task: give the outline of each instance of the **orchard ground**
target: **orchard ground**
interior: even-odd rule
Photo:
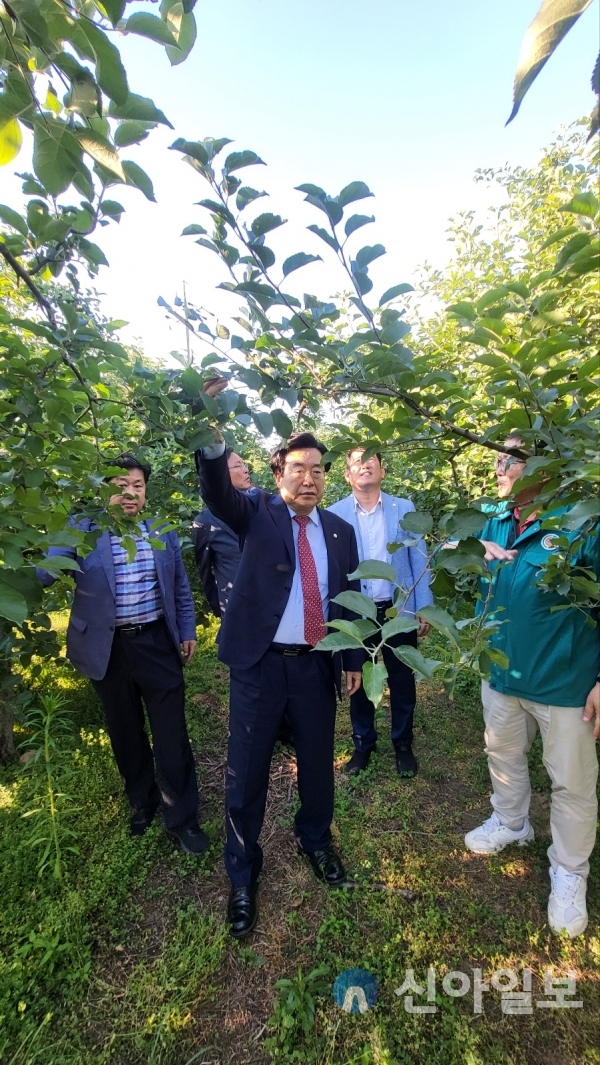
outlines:
[[[52,666],[36,684],[40,691],[66,695],[72,711],[73,733],[60,755],[79,855],[68,855],[63,880],[37,876],[36,850],[27,844],[31,822],[24,820],[28,767],[3,768],[0,780],[1,871],[0,1058],[7,1065],[193,1065],[267,1065],[270,1061],[342,1065],[577,1065],[600,1061],[596,1038],[600,1027],[600,854],[594,853],[589,892],[590,924],[586,935],[573,942],[550,935],[546,921],[549,787],[537,739],[531,754],[535,843],[527,849],[512,848],[487,859],[466,852],[462,834],[489,815],[488,780],[476,683],[463,677],[453,703],[429,684],[420,686],[415,744],[422,771],[414,781],[402,784],[396,775],[387,725],[383,722],[378,750],[366,774],[351,781],[340,771],[350,749],[348,705],[339,712],[336,745],[337,778],[335,836],[348,865],[349,887],[328,892],[296,854],[291,832],[296,798],[294,757],[279,749],[274,757],[263,843],[265,853],[258,931],[240,944],[229,939],[223,922],[228,886],[222,865],[224,760],[227,724],[227,670],[215,660],[215,623],[200,628],[199,652],[187,671],[188,715],[202,799],[201,820],[213,844],[201,861],[182,854],[156,823],[142,839],[129,838],[127,810],[94,693],[67,665]],[[482,969],[484,980],[500,969],[522,970],[533,969],[533,1013],[521,1016],[503,1015],[498,990],[483,993],[483,1013],[473,1014],[473,991],[454,999],[443,992],[442,979],[448,971]],[[377,1006],[363,1014],[346,1014],[333,1002],[332,985],[338,973],[357,966],[373,973],[380,985]],[[422,987],[430,967],[437,971],[435,1014],[410,1014],[395,992],[410,967]],[[574,970],[581,1008],[545,1009],[534,1004],[544,998],[543,973],[550,968],[557,979]],[[65,614],[53,616],[56,628],[64,636]],[[428,1005],[426,995],[414,996],[415,1004]],[[281,977],[292,983],[277,989]]]

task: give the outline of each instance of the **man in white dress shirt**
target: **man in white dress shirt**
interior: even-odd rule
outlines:
[[[357,582],[349,582],[347,576],[359,563],[354,531],[345,522],[318,507],[324,491],[325,469],[321,461],[326,448],[309,433],[300,433],[275,450],[270,463],[279,493],[237,491],[231,483],[222,441],[196,454],[202,496],[212,512],[240,537],[242,556],[219,637],[219,659],[231,667],[230,724],[227,769],[225,864],[232,886],[228,907],[230,933],[238,939],[252,931],[257,919],[257,880],[262,867],[262,850],[258,842],[264,815],[272,753],[280,724],[286,711],[291,722],[297,759],[300,806],[295,816],[294,835],[301,853],[308,859],[317,877],[333,888],[344,883],[345,869],[332,843],[331,828],[334,806],[333,746],[337,688],[340,692],[342,667],[346,673],[346,689],[350,695],[361,684],[362,649],[351,649],[338,654],[313,649],[326,632],[325,621],[352,616],[333,601],[342,590],[358,590]]]
[[[405,592],[406,600],[400,612],[415,619],[415,631],[397,634],[383,650],[383,659],[388,671],[391,711],[391,735],[396,753],[396,767],[400,777],[411,778],[418,772],[418,764],[412,750],[414,710],[416,699],[414,674],[393,652],[392,646],[417,645],[417,636],[426,636],[430,625],[418,619],[419,610],[432,603],[432,595],[430,590],[427,552],[422,542],[415,547],[403,546],[390,555],[386,545],[401,542],[409,537],[399,525],[404,516],[415,508],[409,500],[390,496],[380,490],[385,473],[379,453],[363,462],[364,449],[358,448],[347,453],[345,477],[353,493],[328,509],[352,524],[356,534],[360,560],[382,560],[395,566],[397,582]],[[355,751],[345,768],[350,775],[357,775],[367,767],[378,738],[374,723],[375,709],[362,687],[350,699],[350,710]],[[362,592],[375,601],[379,625],[387,621],[386,612],[391,608],[394,586],[386,580],[362,581]]]

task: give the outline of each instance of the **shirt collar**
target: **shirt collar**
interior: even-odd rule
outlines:
[[[355,510],[361,512],[366,515],[369,515],[375,511],[378,507],[382,507],[382,497],[380,492],[379,497],[375,506],[368,511],[366,510],[357,498],[357,497],[353,495],[354,503]]]
[[[320,520],[317,507],[316,505],[307,517],[311,520],[310,521],[316,526],[320,526]],[[295,511],[289,506],[287,508],[292,519],[293,519],[297,516]]]

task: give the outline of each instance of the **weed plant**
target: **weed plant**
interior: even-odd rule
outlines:
[[[63,878],[65,854],[80,854],[75,842],[77,836],[68,823],[76,812],[72,797],[63,790],[67,783],[74,775],[72,754],[68,744],[72,737],[72,717],[67,700],[56,694],[40,695],[40,705],[29,710],[27,725],[29,732],[28,738],[21,746],[33,755],[27,762],[27,774],[29,778],[30,796],[22,817],[29,820],[30,829],[27,841],[29,846],[39,848],[37,865],[39,877],[50,870],[55,879]]]

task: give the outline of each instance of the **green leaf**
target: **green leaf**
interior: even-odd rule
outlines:
[[[76,112],[84,116],[92,117],[100,111],[100,92],[95,80],[89,72],[83,70],[82,73],[74,76],[71,82],[71,88],[64,98],[64,105],[66,110]]]
[[[18,231],[26,238],[28,234],[28,227],[24,218],[11,208],[5,205],[0,204],[0,220]]]
[[[189,12],[185,12],[182,17],[177,38],[177,46],[166,45],[165,51],[172,66],[178,65],[183,62],[189,55],[196,41],[197,31],[195,16]]]
[[[360,271],[362,271],[373,261],[377,258],[385,254],[385,247],[379,243],[373,246],[365,246],[358,251],[356,255],[356,262]]]
[[[262,436],[269,437],[273,431],[274,424],[270,413],[266,412],[259,412],[251,411],[251,416],[255,424]]]
[[[46,557],[43,561],[43,568],[54,575],[58,575],[65,571],[73,571],[77,572],[81,569],[78,563],[75,559],[62,555],[53,555]]]
[[[352,270],[353,277],[357,287],[361,295],[366,295],[373,287],[373,283],[366,272],[357,270]]]
[[[345,591],[337,595],[332,601],[352,611],[361,617],[365,616],[373,620],[377,620],[377,608],[373,600],[367,596],[355,591]]]
[[[316,649],[330,651],[334,652],[346,649],[355,649],[363,646],[361,641],[347,633],[337,631],[327,634],[317,645]]]
[[[98,163],[123,181],[127,180],[122,163],[115,149],[106,138],[90,129],[77,130],[77,136],[80,144],[84,151]]]
[[[20,125],[16,118],[12,118],[0,125],[0,166],[8,165],[19,153],[22,143],[22,133]]]
[[[408,512],[400,522],[401,527],[406,531],[423,535],[428,535],[431,531],[433,527],[433,519],[432,515],[426,512],[414,512]]]
[[[436,668],[443,663],[437,660],[429,659],[425,659],[419,650],[409,645],[406,645],[398,647],[392,648],[394,654],[406,665],[418,674],[420,674],[430,680],[434,679],[433,675]]]
[[[129,160],[125,160],[121,163],[127,184],[138,188],[148,200],[156,203],[152,183],[150,178],[143,169],[134,162]]]
[[[600,517],[600,501],[596,497],[578,501],[566,514],[562,515],[560,523],[562,528],[573,530],[577,530],[586,521],[591,518],[596,518]]]
[[[465,301],[459,301],[458,303],[447,306],[446,310],[448,314],[460,319],[466,319],[473,322],[477,317],[477,311],[472,303]]]
[[[443,528],[445,533],[457,540],[465,540],[479,534],[485,523],[485,516],[481,511],[470,508],[468,509],[458,509],[450,514],[447,521],[443,519],[440,523],[440,528]]]
[[[4,581],[0,575],[0,616],[17,625],[22,626],[28,616],[29,610],[27,602],[23,595]]]
[[[309,254],[303,252],[299,252],[291,256],[284,261],[282,268],[284,277],[303,266],[316,261],[322,261],[321,256]]]
[[[344,207],[348,204],[355,201],[374,196],[365,183],[360,181],[355,181],[344,187],[338,196],[337,201],[340,206]]]
[[[293,423],[287,414],[281,408],[275,408],[270,411],[276,432],[284,439],[289,438],[293,432]]]
[[[484,561],[485,549],[479,539],[469,537],[459,543],[458,547],[454,549],[444,549],[438,557],[439,563],[447,571],[454,574],[459,572],[474,573],[485,576],[488,571]]]
[[[353,637],[358,640],[362,641],[363,635],[358,624],[353,622],[342,619],[337,619],[334,621],[326,623],[332,629],[344,633]]]
[[[60,194],[68,187],[79,167],[81,149],[77,139],[66,124],[48,120],[43,124],[36,124],[34,131],[33,165],[35,173],[46,189],[53,196]]]
[[[375,663],[368,661],[363,665],[362,674],[362,680],[364,689],[368,699],[372,702],[375,708],[378,707],[382,699],[388,675],[386,667],[381,663]]]
[[[540,251],[562,240],[567,236],[570,236],[580,231],[579,227],[575,225],[569,225],[571,226],[563,227],[556,231],[548,238],[544,241],[540,247]],[[565,208],[559,208],[560,211]]]
[[[334,236],[333,236],[324,229],[314,224],[311,224],[306,228],[310,231],[316,234],[334,250],[336,250],[339,246],[337,241]]]
[[[513,93],[513,107],[507,123],[511,122],[518,112],[521,103],[526,93],[544,65],[553,53],[560,42],[592,0],[542,0],[541,6],[525,35],[518,60]]]
[[[150,123],[160,123],[173,128],[171,124],[162,111],[156,107],[151,99],[130,93],[123,104],[117,104],[112,100],[109,109],[109,116],[117,118]]]
[[[119,51],[102,30],[94,23],[87,19],[79,18],[78,26],[89,42],[96,57],[96,80],[103,92],[118,105],[125,104],[129,95],[129,89],[126,72],[121,59]]]
[[[412,327],[407,322],[400,320],[395,320],[385,327],[381,334],[381,339],[382,343],[392,346],[409,333]]]
[[[198,224],[193,224],[186,226],[182,231],[181,235],[191,235],[206,234],[207,232],[205,228]]]
[[[344,228],[346,236],[349,236],[358,229],[367,224],[375,222],[375,217],[356,214],[350,217],[347,221]]]
[[[266,212],[256,217],[251,225],[251,230],[254,237],[257,238],[283,225],[285,221],[278,215]]]
[[[575,195],[569,203],[559,208],[560,211],[567,212],[592,218],[594,219],[600,208],[600,203],[594,194],[590,191],[581,193]]]
[[[460,636],[455,621],[449,613],[439,606],[434,605],[430,605],[423,608],[419,611],[419,616],[429,623],[435,628],[447,633],[458,646],[460,641]]]
[[[366,560],[361,562],[355,571],[348,575],[348,579],[376,580],[381,579],[395,584],[397,577],[395,569],[392,565],[382,561],[374,560]]]
[[[265,165],[263,160],[254,152],[249,150],[238,152],[233,152],[228,155],[225,160],[224,169],[225,173],[230,173],[245,167],[252,165]]]
[[[136,121],[125,120],[119,124],[115,131],[114,138],[115,145],[118,147],[125,147],[130,145],[139,143],[148,137],[149,133],[149,128],[148,124]]]
[[[268,194],[263,191],[259,191],[247,186],[241,186],[238,190],[236,198],[236,206],[239,211],[241,211],[252,202],[258,198],[264,197]]]
[[[386,290],[380,298],[378,306],[381,307],[385,304],[393,300],[400,295],[410,292],[414,290],[413,286],[407,283],[401,283]]]
[[[103,6],[106,11],[109,18],[113,25],[116,26],[123,16],[127,0],[101,0]]]
[[[156,16],[145,12],[136,12],[127,19],[123,28],[124,33],[131,32],[145,37],[160,43],[177,48],[177,43],[171,31],[166,23]]]
[[[416,630],[419,626],[419,622],[414,618],[403,615],[397,615],[396,617],[386,622],[381,629],[381,638],[387,640],[398,634]]]

